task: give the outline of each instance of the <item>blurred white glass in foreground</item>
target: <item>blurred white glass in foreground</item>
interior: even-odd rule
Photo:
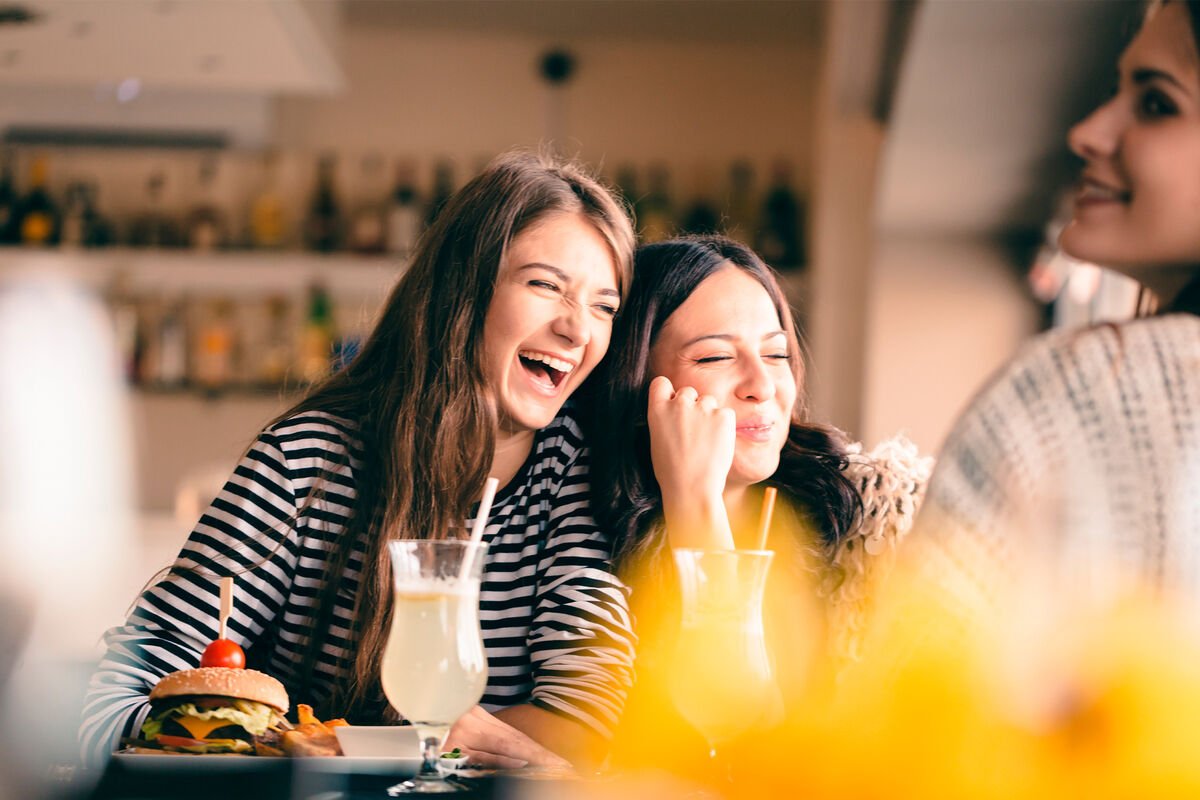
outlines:
[[[487,682],[487,665],[479,623],[479,594],[486,545],[463,541],[406,540],[389,542],[393,574],[394,598],[391,629],[380,672],[384,691],[392,707],[416,727],[422,743],[423,767],[415,780],[393,787],[388,793],[423,793],[457,791],[457,787],[444,781],[437,770],[437,758],[451,726],[481,699]]]
[[[0,474],[0,543],[6,558],[0,561],[0,601],[5,607],[0,649],[15,656],[10,674],[0,676],[6,696],[5,707],[17,716],[6,727],[4,749],[22,769],[10,772],[7,781],[25,781],[25,791],[36,791],[52,763],[73,760],[82,687],[101,645],[96,611],[119,610],[129,599],[123,570],[128,563],[133,502],[130,433],[126,395],[109,319],[101,301],[46,258],[28,264],[0,264]]]

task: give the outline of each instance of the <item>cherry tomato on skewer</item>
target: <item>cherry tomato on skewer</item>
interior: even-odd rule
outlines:
[[[246,665],[246,658],[243,649],[233,641],[226,639],[215,639],[204,651],[201,661],[201,667],[221,667],[237,669],[244,669]]]

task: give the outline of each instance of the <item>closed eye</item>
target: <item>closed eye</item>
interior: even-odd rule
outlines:
[[[776,353],[774,354],[766,354],[762,357],[770,359],[786,361],[791,361],[791,353]]]
[[[615,306],[608,304],[601,303],[594,306],[595,309],[609,317],[615,317],[618,309]]]
[[[559,291],[559,287],[555,284],[549,281],[538,279],[533,279],[528,282],[528,285],[537,288],[557,292]]]
[[[715,355],[706,357],[695,359],[695,363],[701,364],[712,363],[723,361],[732,360],[732,357],[728,355]]]

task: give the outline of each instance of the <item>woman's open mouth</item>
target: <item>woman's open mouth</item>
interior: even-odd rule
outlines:
[[[525,372],[530,378],[534,385],[548,392],[553,392],[558,389],[575,368],[575,364],[548,354],[530,350],[520,350],[518,354],[518,358]]]
[[[1075,201],[1076,207],[1085,207],[1109,204],[1124,204],[1129,202],[1131,198],[1131,193],[1118,187],[1103,183],[1093,179],[1085,178],[1080,184],[1075,194]]]

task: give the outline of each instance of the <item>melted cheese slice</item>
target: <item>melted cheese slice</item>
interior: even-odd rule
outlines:
[[[229,720],[221,719],[204,720],[191,716],[181,716],[175,718],[175,722],[185,728],[191,735],[195,739],[205,739],[209,733],[216,729],[235,724]]]

